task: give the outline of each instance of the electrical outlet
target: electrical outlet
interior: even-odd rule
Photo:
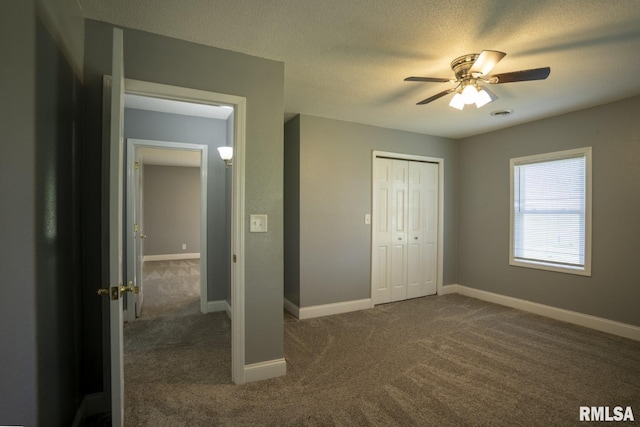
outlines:
[[[182,245],[182,250],[186,250],[187,248],[187,246],[184,242]]]

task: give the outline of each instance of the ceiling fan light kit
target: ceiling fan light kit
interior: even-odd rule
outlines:
[[[459,110],[463,110],[466,105],[476,104],[477,109],[497,99],[497,97],[489,90],[474,83],[469,83],[457,91],[448,105]]]
[[[490,50],[484,50],[479,54],[469,54],[458,57],[451,62],[451,67],[456,77],[455,79],[449,79],[429,77],[407,77],[404,81],[429,82],[442,83],[447,82],[456,84],[456,87],[441,92],[417,103],[417,105],[424,105],[451,93],[456,92],[449,105],[455,109],[463,110],[465,105],[475,104],[479,108],[498,99],[498,97],[479,83],[490,84],[501,84],[505,83],[546,79],[550,73],[549,67],[518,71],[492,75],[488,75],[495,66],[506,54],[502,52]]]

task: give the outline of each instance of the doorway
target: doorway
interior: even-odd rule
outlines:
[[[137,292],[125,294],[124,307],[124,317],[126,321],[132,321],[141,316],[145,293],[143,266],[146,260],[161,261],[199,258],[199,285],[200,313],[209,312],[208,297],[208,212],[207,205],[208,149],[207,145],[127,138],[126,194],[126,267],[128,279]],[[136,119],[125,113],[125,123],[128,117]],[[149,249],[145,251],[145,245],[150,245]],[[145,183],[154,184],[149,187]]]
[[[443,186],[443,159],[423,156],[374,151],[372,163],[372,231],[371,262],[371,296],[373,305],[440,293],[442,284]]]
[[[246,98],[237,96],[210,92],[130,79],[124,79],[124,93],[156,98],[179,101],[199,105],[230,106],[233,110],[234,118],[233,122],[231,144],[233,148],[233,163],[228,172],[231,178],[230,200],[231,210],[229,231],[231,236],[230,265],[231,289],[230,293],[231,331],[231,378],[234,383],[242,385],[245,381],[244,314],[244,274],[245,268],[244,251],[245,184],[244,186],[245,166]],[[121,369],[112,370],[113,375],[121,375]],[[121,346],[112,346],[112,349],[119,348],[121,353]],[[117,175],[112,174],[112,179],[117,180]],[[117,355],[111,355],[112,359],[118,359]],[[120,334],[123,325],[119,325]],[[116,325],[112,324],[112,332]],[[114,378],[111,382],[118,382]],[[114,157],[118,155],[114,151]]]

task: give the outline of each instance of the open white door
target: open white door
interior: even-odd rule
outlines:
[[[123,34],[122,29],[114,29],[113,36],[112,62],[110,132],[109,205],[109,266],[109,282],[111,287],[110,308],[110,340],[111,362],[111,393],[112,427],[122,427],[124,423],[124,383],[123,360],[123,308],[121,295],[125,289],[122,285],[123,273],[122,263],[123,255],[123,202],[122,198],[123,170],[123,129],[124,95]]]
[[[136,317],[140,317],[143,301],[144,291],[142,273],[143,247],[145,236],[143,232],[141,195],[143,166],[139,148],[130,140],[127,140],[127,180],[126,184],[127,192],[126,223],[127,267],[127,277],[136,292],[126,294],[126,309],[125,316],[127,321],[134,321]]]
[[[140,153],[136,148],[134,158],[135,158],[134,169],[134,186],[133,190],[134,206],[134,224],[137,224],[137,235],[134,236],[135,272],[134,279],[137,290],[135,294],[135,311],[136,317],[140,317],[143,303],[144,290],[143,273],[144,240],[146,236],[144,233],[143,210],[143,205],[142,201],[143,193],[143,173],[144,169]]]

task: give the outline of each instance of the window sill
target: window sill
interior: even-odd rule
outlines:
[[[585,265],[584,267],[574,267],[550,263],[530,261],[524,261],[516,259],[511,259],[509,263],[512,266],[536,269],[557,272],[561,273],[585,276],[591,277],[591,270],[589,265]]]

